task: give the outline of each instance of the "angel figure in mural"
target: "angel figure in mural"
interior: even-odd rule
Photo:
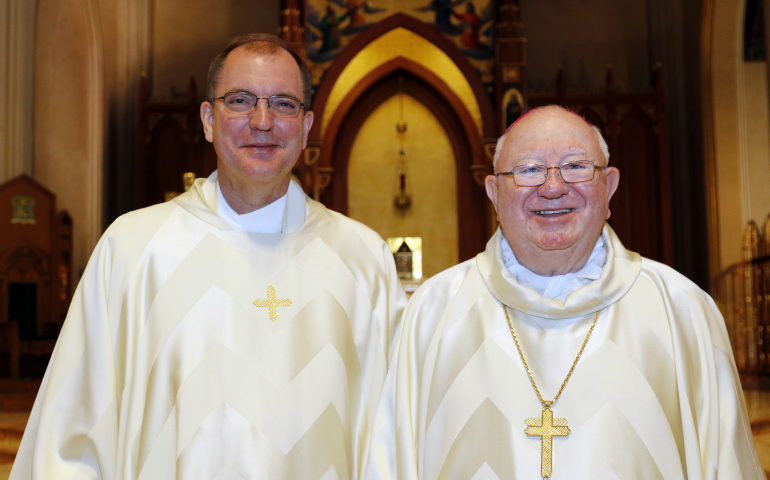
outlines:
[[[461,50],[465,55],[475,59],[482,60],[491,58],[494,51],[492,45],[482,39],[492,37],[492,23],[494,16],[494,1],[488,1],[486,5],[477,10],[476,6],[479,2],[475,3],[468,1],[465,6],[465,13],[452,10],[452,16],[460,21],[460,27],[462,31],[462,35],[460,39]]]
[[[414,9],[419,12],[435,12],[434,22],[430,24],[439,31],[450,36],[460,36],[460,48],[465,55],[480,60],[491,58],[493,54],[492,45],[484,42],[483,38],[492,36],[492,22],[494,14],[494,1],[488,0],[480,0],[475,3],[465,0],[431,0],[428,4]],[[459,24],[453,23],[452,18],[459,20]],[[466,4],[463,12],[458,7]],[[482,6],[478,9],[476,5],[481,2]]]
[[[432,0],[429,4],[422,7],[415,8],[415,11],[422,12],[435,12],[434,22],[432,25],[437,29],[443,33],[451,35],[456,35],[461,33],[462,29],[452,23],[451,19],[454,7],[461,5],[466,0]]]
[[[368,1],[364,0],[347,0],[347,9],[349,17],[349,22],[345,29],[345,33],[357,33],[367,28],[372,24],[366,22],[366,14],[374,14],[384,12],[385,8],[377,8],[370,5]]]
[[[338,26],[341,21],[348,17],[350,11],[346,11],[342,16],[337,14],[331,4],[327,6],[326,14],[321,20],[319,28],[322,34],[322,44],[318,52],[320,54],[336,49],[339,49],[340,45]]]
[[[366,21],[366,15],[384,12],[385,9],[372,7],[367,0],[332,0],[328,2],[312,1],[307,2],[307,18],[309,29],[307,56],[312,62],[321,63],[333,60],[339,53],[342,46],[340,37],[357,34],[373,24]],[[325,15],[321,16],[322,4],[326,2]],[[320,46],[317,44],[320,39]]]
[[[452,9],[452,16],[460,20],[463,31],[461,39],[462,45],[465,47],[479,50],[489,48],[480,42],[479,35],[479,31],[482,25],[482,21],[480,17],[476,12],[475,5],[471,1],[466,4],[466,13],[458,13]]]

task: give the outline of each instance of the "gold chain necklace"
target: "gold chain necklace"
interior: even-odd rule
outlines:
[[[577,363],[581,356],[595,326],[601,311],[597,311],[584,341],[567,375],[553,400],[544,400],[536,384],[521,348],[508,313],[508,305],[502,304],[511,333],[532,385],[543,407],[541,418],[531,417],[524,420],[527,426],[525,433],[531,436],[540,436],[542,444],[541,451],[541,474],[544,479],[550,478],[552,471],[552,454],[553,450],[552,441],[553,436],[568,436],[570,432],[566,418],[553,418],[553,413],[550,408],[559,398],[574,370]]]

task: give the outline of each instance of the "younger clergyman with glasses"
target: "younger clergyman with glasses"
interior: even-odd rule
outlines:
[[[360,478],[369,453],[368,443],[405,299],[389,248],[375,232],[311,200],[291,178],[291,170],[305,145],[314,118],[310,108],[310,72],[281,39],[271,35],[250,35],[237,39],[213,61],[201,114],[206,139],[214,143],[219,170],[170,202],[126,214],[109,227],[93,254],[75,296],[33,410],[10,478],[15,479],[69,479]]]

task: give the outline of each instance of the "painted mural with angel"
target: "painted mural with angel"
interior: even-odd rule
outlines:
[[[367,17],[385,12],[385,8],[374,7],[369,0],[338,0],[316,1],[310,0],[307,5],[308,39],[308,57],[312,62],[323,63],[333,60],[347,43],[341,40],[356,35],[378,21],[368,21]]]
[[[493,26],[495,6],[494,0],[308,0],[306,13],[308,38],[307,53],[314,73],[314,81],[319,80],[330,64],[355,36],[383,19],[400,12],[414,17],[432,26],[447,36],[472,62],[483,78],[490,69],[493,56]]]

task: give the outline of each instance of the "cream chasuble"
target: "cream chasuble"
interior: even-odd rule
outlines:
[[[394,347],[399,318],[405,299],[389,248],[375,232],[308,199],[296,185],[289,188],[281,235],[237,232],[217,215],[216,172],[174,201],[123,215],[109,228],[97,246],[80,283],[37,398],[10,478],[15,479],[355,479],[367,461],[368,440]]]
[[[687,279],[670,268],[625,250],[608,225],[602,233],[608,256],[599,278],[567,295],[565,300],[544,299],[535,290],[519,285],[502,261],[500,231],[491,239],[485,252],[428,280],[414,295],[405,310],[395,369],[391,370],[377,425],[377,437],[367,478],[432,479],[541,479],[541,436],[527,436],[528,423],[543,422],[543,410],[515,345],[501,303],[506,304],[525,358],[544,399],[553,400],[576,357],[597,311],[601,309],[595,328],[559,400],[551,406],[554,430],[551,480],[609,479],[764,479],[756,453],[740,386],[723,320],[711,298]],[[387,450],[395,437],[396,455]],[[561,425],[565,418],[569,433]]]

